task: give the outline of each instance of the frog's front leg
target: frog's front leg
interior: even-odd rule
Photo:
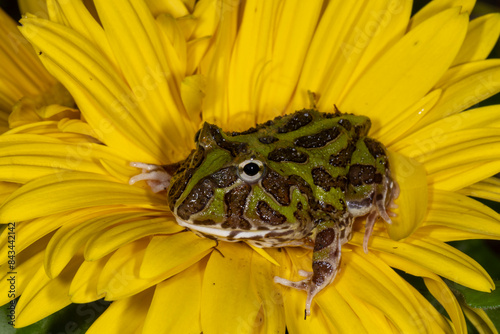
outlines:
[[[305,317],[309,316],[312,301],[315,295],[330,284],[334,279],[339,269],[341,257],[341,245],[346,242],[352,225],[352,219],[347,219],[351,221],[344,224],[331,220],[326,220],[319,223],[316,228],[316,232],[314,247],[312,269],[312,273],[306,272],[302,270],[298,273],[307,278],[303,280],[295,282],[279,277],[274,278],[274,282],[290,287],[307,291],[307,295],[305,311]]]
[[[141,173],[130,178],[129,183],[131,185],[139,181],[144,180],[151,187],[152,191],[156,193],[167,189],[170,183],[170,180],[172,175],[165,170],[164,166],[161,166],[152,164],[148,164],[137,162],[131,162],[130,165],[134,167],[143,169]]]

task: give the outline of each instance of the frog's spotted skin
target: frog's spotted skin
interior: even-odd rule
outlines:
[[[338,113],[322,113],[312,109],[305,110],[274,119],[243,132],[226,133],[216,126],[205,123],[196,138],[197,146],[172,177],[168,191],[168,203],[179,224],[202,236],[228,241],[245,241],[259,247],[270,247],[314,245],[312,267],[314,271],[301,281],[293,282],[276,276],[275,282],[307,291],[306,314],[309,314],[312,298],[322,289],[332,282],[338,270],[341,256],[341,248],[350,238],[354,217],[368,215],[364,246],[366,252],[369,237],[376,219],[380,216],[390,223],[386,208],[397,194],[395,183],[391,178],[388,160],[383,145],[367,136],[371,121],[366,117]]]

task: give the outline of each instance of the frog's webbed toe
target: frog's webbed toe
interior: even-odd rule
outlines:
[[[342,243],[341,232],[345,233],[348,232],[345,228],[341,229],[340,225],[332,221],[326,221],[319,224],[317,228],[318,232],[315,238],[315,243],[312,267],[314,272],[299,270],[299,274],[306,279],[299,281],[292,281],[279,277],[274,277],[274,282],[297,289],[307,291],[307,296],[305,310],[305,317],[309,316],[312,301],[316,294],[329,285],[334,280],[339,268],[341,257],[341,249]]]
[[[141,173],[130,178],[129,183],[131,185],[139,181],[145,180],[150,187],[151,187],[152,191],[156,193],[167,189],[170,183],[171,176],[168,172],[164,170],[162,166],[152,164],[148,164],[137,162],[131,162],[130,165],[137,168],[142,168],[142,173]]]

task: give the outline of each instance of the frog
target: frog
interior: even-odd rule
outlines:
[[[161,167],[143,164],[134,165],[143,168],[143,173],[131,181],[148,180],[155,190],[167,190],[167,203],[178,224],[202,237],[228,242],[245,242],[253,246],[263,248],[295,247],[300,246],[312,249],[312,273],[300,269],[299,274],[305,279],[294,281],[276,276],[273,282],[289,287],[306,291],[305,318],[311,314],[311,305],[314,297],[333,282],[340,269],[342,247],[351,239],[355,218],[366,217],[363,250],[368,253],[368,245],[375,223],[379,217],[390,224],[394,200],[398,195],[398,186],[392,175],[386,148],[378,141],[367,136],[372,123],[368,117],[340,112],[336,107],[333,112],[321,112],[314,108],[297,111],[254,126],[244,131],[224,131],[218,126],[205,122],[195,137],[195,147],[186,159],[176,164]]]

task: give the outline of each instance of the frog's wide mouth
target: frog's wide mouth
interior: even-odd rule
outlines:
[[[180,226],[188,228],[190,230],[202,233],[202,234],[207,235],[213,236],[217,238],[228,240],[241,239],[256,239],[263,238],[270,233],[270,230],[243,230],[227,229],[221,228],[219,224],[211,226],[201,225],[194,224],[188,221],[183,220],[178,217],[176,217],[177,222]]]

